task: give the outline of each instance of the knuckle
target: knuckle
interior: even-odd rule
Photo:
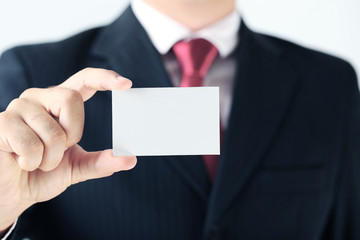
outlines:
[[[119,75],[114,71],[112,70],[103,69],[105,68],[99,68],[87,67],[83,69],[78,73],[80,73],[85,75],[96,74],[113,74],[115,76]]]
[[[113,76],[117,76],[120,75],[116,72],[112,70],[103,70],[106,71],[109,73],[115,75]]]
[[[27,152],[35,153],[40,152],[42,152],[44,148],[42,142],[37,138],[33,136],[27,132],[24,131],[19,133],[19,138],[18,136],[19,143],[26,151]]]
[[[27,89],[21,94],[19,98],[26,98],[31,96],[36,92],[37,88],[31,88]]]
[[[42,113],[36,112],[34,112],[31,117],[31,119],[30,117],[31,121],[38,121],[38,120],[44,123],[45,122],[45,118]]]
[[[26,106],[28,102],[24,99],[18,98],[14,99],[9,103],[9,104],[7,108],[7,110],[14,110],[16,111],[22,109]]]
[[[61,129],[58,129],[60,128],[54,126],[54,127],[51,128],[49,132],[50,134],[49,144],[59,144],[63,143],[65,146],[66,140],[66,136],[65,132]]]
[[[12,122],[13,116],[9,112],[5,111],[6,112],[1,112],[0,115],[0,126],[3,128],[7,128],[5,127],[10,125],[13,121]]]
[[[83,69],[79,72],[84,73],[89,73],[94,71],[96,69],[91,67],[87,67]]]
[[[82,137],[82,134],[81,133],[77,133],[79,134],[74,135],[71,140],[74,144],[78,143],[78,141],[79,143]]]
[[[32,142],[29,142],[29,147],[31,151],[32,149],[32,152],[37,152],[35,153],[42,152],[43,152],[44,147],[41,141],[37,140],[33,140]]]
[[[82,104],[83,100],[81,95],[78,91],[71,89],[66,89],[66,93],[64,99],[64,104],[68,105],[72,105],[81,102]]]
[[[78,141],[79,143],[82,137],[82,132],[78,131],[80,132],[74,132],[76,133],[72,132],[70,135],[66,136],[68,137],[67,140],[67,144],[70,146],[72,146],[78,143]]]
[[[28,156],[30,157],[20,157],[17,159],[19,167],[24,170],[28,171],[32,171],[38,168],[41,162],[41,159],[35,158],[32,156]]]

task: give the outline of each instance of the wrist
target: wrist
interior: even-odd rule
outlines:
[[[14,223],[13,221],[13,223],[8,226],[8,227],[3,230],[0,229],[0,239],[3,238],[10,229],[11,227]]]
[[[1,223],[0,228],[0,238],[4,236],[9,230],[14,223],[15,223],[16,219],[16,218],[12,221],[8,221],[8,223]]]
[[[13,232],[17,224],[18,220],[17,218],[15,221],[15,222],[4,231],[0,231],[0,239],[7,239]]]
[[[8,232],[12,225],[16,222],[19,217],[28,207],[26,207],[21,204],[21,205],[16,204],[9,207],[8,205],[7,207],[1,206],[0,209],[0,216],[5,216],[0,218],[0,239]]]

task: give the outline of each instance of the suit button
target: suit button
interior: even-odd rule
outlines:
[[[210,232],[209,230],[208,240],[220,240],[221,238],[221,232],[219,227],[215,225],[216,226],[211,227]]]

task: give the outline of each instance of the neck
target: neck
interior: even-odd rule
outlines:
[[[212,24],[230,14],[235,8],[235,0],[143,0],[153,7],[177,21],[188,27],[190,29],[195,31],[205,27]]]

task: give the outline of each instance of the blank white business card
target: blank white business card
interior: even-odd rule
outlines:
[[[113,136],[113,150],[115,156],[133,155],[140,156],[169,155],[216,155],[220,154],[220,129],[219,106],[219,87],[195,87],[187,88],[137,88],[126,90],[112,92]]]

